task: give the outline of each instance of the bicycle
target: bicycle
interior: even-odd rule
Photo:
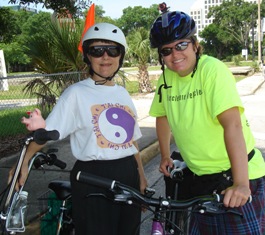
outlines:
[[[84,183],[89,184],[107,189],[109,189],[112,193],[111,199],[115,202],[128,204],[130,205],[135,204],[145,208],[150,211],[154,214],[153,219],[152,226],[151,235],[169,235],[174,233],[173,229],[167,231],[165,227],[165,222],[170,223],[174,229],[179,231],[182,234],[187,234],[173,222],[168,220],[165,214],[171,211],[180,211],[189,209],[187,208],[192,208],[192,213],[210,214],[215,215],[213,214],[231,213],[238,214],[237,212],[232,209],[224,207],[222,201],[222,195],[216,194],[203,196],[184,201],[179,201],[168,198],[161,197],[157,198],[153,198],[154,190],[149,188],[146,189],[145,195],[141,194],[140,192],[135,189],[125,185],[117,181],[93,175],[89,173],[79,171],[76,177],[77,180]],[[97,194],[90,194],[89,196],[103,196],[107,197],[107,195]],[[239,214],[239,217],[244,215]],[[155,210],[152,209],[153,206]],[[251,198],[248,200],[251,201]]]
[[[25,227],[24,220],[22,220],[22,225],[18,232],[15,228],[14,230],[10,229],[7,230],[6,225],[7,219],[11,211],[10,210],[15,202],[22,191],[24,186],[21,186],[18,192],[15,191],[16,184],[18,180],[22,165],[28,147],[31,142],[34,141],[38,144],[42,145],[43,144],[50,140],[58,140],[60,134],[55,130],[51,131],[47,131],[44,129],[39,129],[29,134],[29,135],[24,139],[19,156],[16,163],[14,173],[10,182],[7,186],[5,190],[1,194],[1,199],[0,203],[1,207],[0,214],[1,227],[2,229],[1,234],[15,234],[19,232],[25,232]],[[58,159],[55,153],[58,150],[51,149],[46,152],[48,153],[41,152],[37,152],[29,162],[28,175],[26,180],[25,185],[30,174],[32,168],[34,164],[35,168],[43,167],[45,164],[50,166],[53,165],[63,169],[67,166],[65,163]]]
[[[55,235],[73,235],[75,234],[75,230],[72,218],[72,207],[71,198],[72,198],[70,181],[62,180],[54,180],[49,183],[48,187],[55,195],[55,200],[60,202],[59,203],[59,209],[55,204],[51,205],[48,211],[45,215],[42,221],[41,228],[41,234],[45,235],[50,234]],[[56,226],[54,229],[53,224],[54,220],[56,224]],[[56,211],[54,214],[52,210]],[[52,200],[54,199],[50,199],[48,200]],[[52,223],[48,222],[51,221]],[[56,217],[56,219],[53,218]],[[47,223],[45,222],[48,221]],[[48,228],[51,227],[53,228]]]

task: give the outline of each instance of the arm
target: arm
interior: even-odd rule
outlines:
[[[138,166],[138,170],[140,178],[140,190],[143,195],[144,193],[144,191],[147,186],[147,181],[144,173],[144,169],[142,163],[141,157],[140,156],[139,149],[138,145],[136,141],[133,142],[133,143],[136,148],[138,149],[138,153],[136,155],[135,153],[135,158],[137,162]]]
[[[240,113],[237,107],[234,107],[223,112],[217,117],[224,130],[224,139],[227,151],[230,161],[233,179],[233,186],[229,188],[224,191],[225,195],[224,202],[225,205],[231,207],[236,207],[244,205],[250,195],[249,183],[248,172],[248,159],[246,146],[242,130],[242,126],[240,117]]]
[[[44,147],[44,145],[39,145],[34,142],[31,142],[28,147],[25,155],[21,169],[20,176],[18,180],[18,182],[16,186],[16,190],[18,190],[20,186],[24,185],[28,175],[28,167],[30,159],[34,156],[34,154]],[[40,128],[44,128],[46,127],[46,123],[41,114],[40,110],[36,108],[31,112],[32,111],[27,112],[29,116],[29,118],[22,117],[21,122],[21,123],[25,124],[27,129],[30,131],[34,131]],[[8,183],[11,180],[14,173],[15,166],[10,170],[9,174]]]
[[[157,117],[156,120],[156,130],[160,148],[161,155],[161,159],[159,171],[163,173],[164,175],[169,176],[167,169],[168,166],[172,167],[172,161],[170,157],[171,153],[170,152],[170,144],[171,132],[169,124],[166,116],[162,116],[164,117]]]
[[[28,147],[21,169],[19,178],[16,186],[16,190],[18,191],[20,186],[24,185],[26,180],[27,180],[28,172],[28,168],[30,159],[34,156],[35,153],[42,149],[45,145],[39,145],[34,142],[31,142]],[[15,166],[10,170],[9,174],[8,183],[11,180],[14,173]]]

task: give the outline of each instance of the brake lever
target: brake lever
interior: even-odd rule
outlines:
[[[207,201],[209,202],[204,202],[196,207],[194,211],[202,214],[206,213],[211,214],[221,214],[230,213],[236,215],[237,215],[243,218],[243,214],[239,212],[232,208],[228,208],[223,205],[223,203],[215,201]]]

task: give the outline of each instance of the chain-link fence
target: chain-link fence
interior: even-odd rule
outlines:
[[[66,87],[87,77],[87,72],[72,72],[70,73],[44,74],[37,74],[14,76],[0,77],[0,128],[0,156],[2,157],[8,154],[15,152],[18,150],[20,140],[27,132],[25,126],[20,121],[23,116],[27,116],[27,111],[33,110],[35,108],[39,108],[45,118],[48,115],[52,108],[55,104],[57,99]],[[119,84],[124,85],[124,79],[116,77],[115,79]]]

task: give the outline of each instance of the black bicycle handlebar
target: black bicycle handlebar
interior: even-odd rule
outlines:
[[[107,189],[114,189],[114,188],[117,183],[115,180],[113,180],[105,178],[88,173],[79,171],[76,176],[77,180],[84,183],[89,184],[96,186],[98,186]]]
[[[220,197],[216,196],[212,196],[197,198],[185,201],[176,201],[168,199],[160,198],[149,198],[142,194],[140,192],[117,181],[108,179],[85,172],[79,171],[76,177],[77,181],[96,186],[111,190],[115,192],[117,191],[118,197],[118,201],[125,201],[129,199],[134,199],[138,201],[142,204],[149,206],[153,206],[155,207],[160,206],[164,208],[179,209],[186,209],[203,200],[206,201],[211,201],[216,200],[217,202]],[[123,198],[120,196],[124,193]],[[119,191],[125,191],[125,193]]]
[[[79,171],[76,177],[77,181],[111,190],[115,195],[114,200],[119,201],[128,202],[128,200],[133,200],[137,201],[142,205],[158,207],[168,209],[186,209],[195,205],[201,204],[201,206],[206,212],[219,214],[222,213],[226,213],[229,211],[226,209],[221,209],[220,205],[223,205],[222,201],[223,199],[223,195],[216,194],[197,197],[187,200],[183,201],[179,201],[163,198],[154,198],[145,196],[135,189],[125,185],[117,181],[108,179],[85,172]],[[253,199],[250,197],[249,202]]]
[[[42,129],[37,129],[37,130],[33,132],[33,142],[34,140],[37,144],[42,145],[46,143],[47,141],[54,140],[58,140],[60,135],[59,136],[59,132],[56,130],[48,131],[44,129],[40,128]]]
[[[34,161],[33,163],[36,169],[37,169],[46,164],[47,165],[51,166],[54,165],[60,168],[61,169],[65,169],[67,165],[64,161],[58,159],[56,155],[57,154],[51,153],[49,150],[47,153],[41,152],[37,152],[35,156],[37,157],[32,161]]]

